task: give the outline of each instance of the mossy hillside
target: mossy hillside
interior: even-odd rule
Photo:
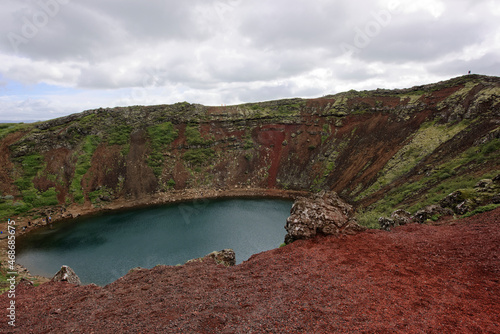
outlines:
[[[75,168],[75,172],[70,187],[70,192],[73,197],[73,201],[77,203],[83,204],[85,200],[84,195],[84,191],[83,182],[85,182],[84,177],[87,172],[91,166],[91,159],[94,153],[102,139],[95,135],[88,135],[84,140],[82,144],[81,149],[76,151],[75,154],[77,156],[77,160]]]
[[[35,188],[33,181],[35,177],[40,176],[44,173],[45,166],[44,157],[40,154],[30,154],[32,155],[22,156],[15,159],[18,167],[15,172],[17,177],[14,183],[17,187],[20,194],[20,199],[13,196],[5,196],[0,199],[0,206],[1,218],[12,216],[15,214],[21,214],[38,207],[53,206],[58,204],[57,193],[56,189],[52,187],[44,191],[40,191]]]
[[[169,149],[169,145],[178,137],[178,131],[174,127],[174,125],[170,122],[165,122],[163,123],[149,127],[147,131],[150,141],[150,145],[151,151],[147,160],[148,165],[153,169],[154,174],[158,177],[160,177],[162,172],[165,158],[164,156],[165,150]]]
[[[8,134],[20,131],[26,131],[32,129],[34,125],[33,124],[17,123],[0,123],[0,140],[7,136]]]
[[[394,156],[386,165],[380,173],[376,182],[365,191],[357,196],[356,199],[358,201],[386,186],[407,173],[417,165],[421,161],[435,150],[439,146],[450,139],[461,131],[463,131],[470,124],[466,121],[451,125],[445,124],[436,124],[435,120],[422,125],[418,131],[413,136],[410,142],[397,152]]]
[[[364,209],[359,211],[358,216],[359,221],[366,226],[378,228],[377,219],[382,216],[388,216],[397,209],[404,209],[413,214],[418,210],[428,205],[438,204],[445,197],[449,194],[459,190],[465,194],[469,194],[479,202],[488,200],[493,194],[478,196],[474,187],[480,180],[491,179],[500,173],[498,167],[486,172],[481,172],[485,166],[500,161],[500,139],[496,138],[476,147],[472,147],[463,152],[458,154],[452,159],[435,166],[420,179],[415,181],[409,180],[401,185],[390,189],[383,198]]]

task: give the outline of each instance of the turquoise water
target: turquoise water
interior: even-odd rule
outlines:
[[[159,264],[173,265],[185,263],[187,260],[203,256],[215,250],[231,248],[235,251],[237,263],[245,261],[253,254],[278,247],[283,241],[286,232],[284,227],[292,205],[292,201],[261,199],[233,199],[212,201],[205,200],[102,215],[55,224],[51,229],[47,228],[35,231],[18,240],[17,249],[17,262],[28,268],[32,274],[52,277],[64,264],[73,268],[84,284],[93,283],[100,285],[105,285],[124,275],[133,267],[151,268]]]

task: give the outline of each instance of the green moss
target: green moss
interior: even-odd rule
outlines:
[[[328,124],[324,124],[323,126],[323,130],[321,134],[321,143],[322,145],[326,142],[328,138],[331,134],[330,127]]]
[[[16,179],[14,183],[21,191],[29,189],[33,187],[33,179],[44,166],[44,159],[42,155],[37,153],[29,155],[23,156],[14,160],[20,164],[22,169],[22,175]]]
[[[185,131],[185,135],[186,141],[189,145],[200,146],[205,146],[210,145],[214,142],[211,140],[206,140],[202,137],[197,124],[188,124],[186,127]]]
[[[17,123],[0,123],[0,140],[7,136],[8,134],[22,130],[27,130],[33,127],[33,125],[31,124]]]
[[[157,177],[161,175],[163,169],[164,157],[163,153],[168,146],[176,139],[178,135],[178,131],[176,130],[171,122],[167,122],[148,128],[148,135],[150,139],[151,145],[151,152],[149,156],[147,161],[148,165],[152,168],[154,173]]]
[[[132,130],[132,127],[127,125],[119,125],[109,130],[110,131],[107,138],[109,146],[110,145],[123,145],[128,143],[129,142],[130,134]]]
[[[101,140],[98,136],[90,135],[85,138],[82,145],[81,154],[78,155],[77,162],[75,168],[75,173],[72,181],[70,187],[70,192],[72,193],[74,201],[81,204],[84,202],[84,197],[82,185],[82,181],[83,177],[91,167],[91,159],[94,152],[99,144]]]
[[[491,211],[495,209],[500,207],[500,204],[490,204],[488,205],[479,207],[470,212],[469,212],[462,216],[464,218],[474,216],[474,215],[486,212]]]
[[[171,179],[167,182],[167,188],[170,189],[174,189],[176,184],[175,180]]]
[[[101,197],[102,197],[106,196],[111,197],[113,193],[112,189],[104,186],[99,189],[91,192],[90,191],[88,195],[91,202],[91,203],[95,204],[99,202]]]
[[[450,139],[468,126],[468,122],[462,122],[451,126],[445,125],[435,125],[435,122],[430,122],[422,125],[420,129],[415,133],[411,141],[395,154],[380,173],[376,182],[368,189],[359,195],[355,200],[359,200],[370,195],[404,175],[412,169],[422,160],[430,154],[443,143]],[[453,170],[448,169],[442,171],[439,177],[445,179],[453,175]]]
[[[383,216],[387,216],[386,217],[390,216],[391,212],[387,211],[371,210],[362,210],[364,211],[357,212],[356,215],[356,219],[359,225],[372,229],[377,229],[379,228],[378,219]]]
[[[203,149],[195,149],[189,150],[185,152],[182,158],[187,162],[195,166],[198,166],[203,165],[207,163],[212,159],[215,154],[214,150],[205,148],[201,148]]]

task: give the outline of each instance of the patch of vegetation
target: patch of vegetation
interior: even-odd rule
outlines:
[[[188,124],[186,127],[185,131],[185,135],[186,141],[189,145],[198,146],[207,146],[212,144],[214,142],[211,140],[206,140],[202,137],[197,124]]]
[[[22,195],[22,201],[14,201],[13,198],[6,200],[4,199],[0,205],[0,208],[3,214],[11,215],[24,213],[35,207],[58,205],[57,193],[56,189],[52,187],[45,191],[41,192],[34,187],[33,180],[44,168],[44,157],[36,152],[35,154],[27,155],[16,159],[16,162],[20,164],[22,170],[19,177],[15,180],[14,184],[18,187]]]
[[[0,140],[7,136],[8,134],[32,127],[34,125],[29,124],[19,123],[0,123]]]
[[[176,184],[175,180],[171,178],[168,182],[167,180],[167,188],[170,189],[174,189]]]
[[[321,144],[323,145],[326,140],[327,140],[331,133],[330,128],[331,127],[327,124],[324,124],[323,126],[323,130],[321,134]]]
[[[372,229],[377,229],[380,227],[378,223],[378,219],[383,216],[390,216],[391,212],[386,211],[372,210],[363,210],[365,211],[361,211],[356,214],[356,219],[359,225]]]
[[[394,155],[381,172],[376,182],[368,189],[355,198],[359,200],[379,190],[410,171],[422,160],[430,154],[439,146],[450,139],[468,126],[468,122],[462,122],[451,126],[445,125],[436,125],[434,121],[429,123],[422,125],[420,129],[415,133],[411,141]],[[444,178],[452,176],[452,172],[447,174],[444,173],[440,176]]]
[[[128,143],[129,142],[130,134],[132,130],[132,127],[127,125],[118,125],[110,130],[107,140],[109,145],[124,145]]]
[[[469,212],[462,216],[464,218],[470,217],[475,215],[478,214],[486,212],[491,211],[499,207],[500,207],[500,204],[490,204],[488,205],[479,207],[470,212]]]
[[[43,156],[37,153],[32,154],[24,156],[16,159],[16,162],[20,163],[22,168],[22,175],[15,180],[14,184],[22,191],[27,190],[33,188],[33,179],[44,166],[44,160]]]
[[[178,131],[176,130],[171,122],[166,122],[161,124],[148,128],[148,134],[151,141],[151,152],[148,158],[147,162],[149,166],[153,169],[154,174],[158,177],[162,174],[163,166],[164,159],[163,152],[167,146],[173,142],[178,136]]]
[[[297,103],[293,103],[295,104],[280,105],[277,110],[278,114],[281,115],[286,116],[290,116],[298,114],[300,111],[301,105]]]
[[[88,193],[89,198],[92,204],[96,204],[96,203],[100,202],[101,198],[106,197],[112,198],[111,197],[113,193],[112,189],[109,188],[105,186],[103,186],[96,190]]]
[[[212,159],[215,154],[215,150],[206,148],[202,148],[200,149],[195,149],[189,150],[185,152],[182,158],[187,162],[195,166],[200,166],[205,164]]]
[[[93,135],[89,135],[84,139],[82,147],[82,152],[78,156],[78,157],[75,169],[75,173],[72,182],[70,186],[70,191],[73,195],[73,201],[82,204],[84,203],[84,197],[82,185],[82,181],[83,177],[91,167],[91,159],[94,152],[101,140],[98,136]]]
[[[41,192],[33,188],[22,192],[23,194],[23,201],[31,207],[36,207],[51,206],[59,204],[57,197],[58,193],[54,187],[50,187],[46,192]]]

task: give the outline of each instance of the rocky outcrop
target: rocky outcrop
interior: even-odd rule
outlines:
[[[215,251],[211,253],[206,256],[207,257],[214,259],[217,264],[221,264],[225,266],[233,266],[236,264],[236,260],[235,253],[232,249],[226,249],[219,251]]]
[[[400,209],[395,211],[391,214],[391,218],[384,217],[380,217],[378,221],[379,225],[382,230],[390,231],[391,228],[408,224],[412,222],[413,222],[412,218],[410,213],[404,210]]]
[[[451,209],[447,208],[444,208],[440,205],[429,205],[420,210],[416,212],[414,216],[412,217],[414,222],[422,224],[423,223],[428,220],[433,218],[434,217],[438,217],[450,215],[452,216],[454,213]]]
[[[392,227],[394,227],[396,226],[394,220],[386,217],[381,217],[378,219],[378,223],[380,227],[380,229],[387,231],[390,231]]]
[[[439,205],[445,208],[450,208],[455,214],[462,215],[472,211],[479,206],[491,204],[500,204],[500,175],[498,175],[492,179],[482,179],[475,185],[473,189],[460,189],[453,192],[440,201]]]
[[[354,234],[365,229],[358,224],[354,218],[354,212],[353,207],[345,202],[334,192],[323,191],[318,194],[308,197],[299,197],[294,203],[291,210],[291,215],[287,220],[285,228],[287,232],[284,240],[287,244],[299,239],[306,239],[311,238],[318,234],[332,235],[347,234]]]
[[[55,275],[51,280],[56,282],[59,281],[64,281],[73,284],[77,285],[81,285],[81,282],[79,278],[76,274],[69,266],[63,265],[61,268]]]
[[[408,224],[412,222],[411,213],[401,209],[394,211],[391,215],[391,217],[394,221],[396,225],[396,226],[400,226]]]
[[[210,259],[214,260],[217,264],[221,264],[227,267],[236,265],[236,261],[235,252],[231,249],[226,249],[219,251],[215,251],[201,258],[192,259],[187,261],[186,264],[196,262],[202,262],[206,259]]]

